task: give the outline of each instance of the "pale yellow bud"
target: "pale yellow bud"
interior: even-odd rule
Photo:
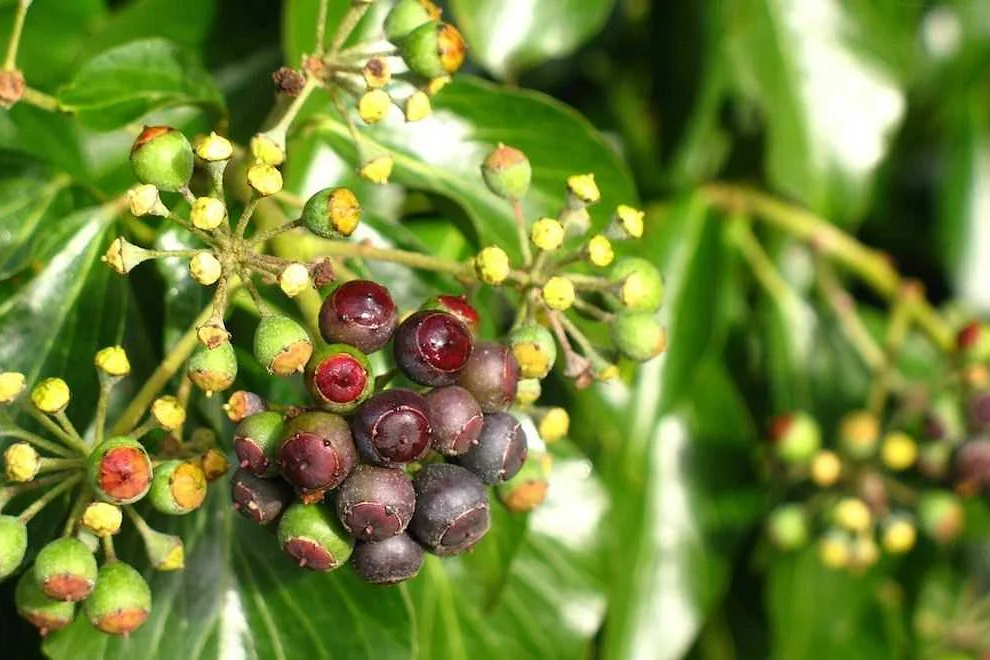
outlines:
[[[381,89],[372,89],[361,96],[358,103],[358,114],[365,123],[372,124],[376,124],[385,118],[391,105],[391,99],[388,93]]]
[[[552,218],[541,218],[533,224],[531,231],[531,241],[540,249],[546,251],[553,251],[558,249],[563,244],[565,233],[563,225],[557,220]]]
[[[483,248],[475,258],[475,270],[480,280],[491,285],[498,285],[505,281],[511,271],[511,267],[507,253],[502,248],[493,245]]]
[[[278,169],[271,165],[261,163],[257,163],[249,168],[247,174],[248,182],[252,189],[262,196],[269,196],[281,191],[283,186],[283,179],[281,174]]]
[[[31,395],[32,404],[39,410],[45,413],[54,414],[62,411],[68,406],[70,399],[70,391],[66,382],[59,378],[47,378],[33,388]]]
[[[0,374],[0,404],[5,404],[10,403],[17,399],[23,391],[25,387],[26,381],[24,374],[17,372],[4,372]]]
[[[116,377],[122,377],[130,374],[131,366],[127,354],[123,347],[119,346],[112,346],[100,350],[95,356],[94,363],[98,369],[109,376]]]
[[[215,229],[223,223],[227,216],[227,210],[225,205],[221,200],[211,197],[199,197],[193,202],[190,213],[190,219],[193,225],[197,228],[206,231],[211,231]]]
[[[186,419],[186,411],[177,398],[173,396],[163,396],[158,398],[152,403],[151,410],[152,415],[161,427],[169,431],[178,429],[183,425]]]
[[[194,280],[205,286],[212,285],[218,281],[222,273],[222,266],[219,260],[210,252],[198,252],[190,261],[189,267],[190,273]]]
[[[283,270],[279,277],[279,286],[286,295],[291,298],[296,296],[309,288],[311,283],[308,270],[305,265],[298,263],[292,263]]]
[[[40,456],[31,444],[21,442],[10,445],[4,453],[4,459],[5,473],[7,480],[14,482],[29,482],[33,480],[40,469]]]
[[[404,111],[405,117],[408,122],[417,122],[423,120],[432,113],[432,109],[429,95],[422,91],[417,91],[408,97],[404,105]]]
[[[571,307],[575,299],[576,295],[575,289],[573,284],[569,279],[559,276],[555,276],[548,279],[542,289],[542,297],[547,306],[558,311],[564,311]]]
[[[98,536],[114,535],[119,532],[122,522],[122,513],[120,508],[112,504],[104,502],[93,502],[87,506],[82,517],[82,525]]]

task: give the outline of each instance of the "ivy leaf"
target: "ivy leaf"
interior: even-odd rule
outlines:
[[[128,43],[102,53],[84,64],[71,81],[59,91],[58,100],[65,109],[74,113],[82,123],[99,130],[110,130],[139,119],[150,112],[178,106],[202,106],[219,114],[225,113],[224,101],[209,75],[194,56],[172,43],[159,39],[150,39]]]

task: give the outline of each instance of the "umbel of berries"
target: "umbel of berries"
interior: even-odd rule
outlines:
[[[365,353],[371,353],[380,349],[389,341],[397,323],[395,303],[385,287],[367,280],[354,280],[338,286],[324,301],[321,307],[319,318],[320,331],[324,340],[329,343],[342,343],[354,346]]]
[[[98,567],[93,553],[85,543],[73,537],[63,537],[51,542],[43,548],[36,557],[33,572],[38,585],[47,596],[56,600],[77,602],[86,599],[92,592],[97,580]]]
[[[299,415],[288,421],[285,426],[278,456],[281,474],[306,500],[315,501],[322,499],[324,492],[340,485],[357,464],[358,458],[347,422],[339,415],[323,412],[307,412]]]
[[[290,506],[283,515],[278,525],[278,540],[284,551],[296,560],[300,566],[316,571],[324,572],[334,570],[347,561],[353,549],[354,542],[343,529],[330,509],[322,505],[297,503]]]
[[[178,130],[165,126],[147,126],[135,141],[131,151],[130,159],[136,177],[142,183],[152,185],[167,192],[176,192],[186,187],[193,172],[194,158],[191,145],[185,136]]]
[[[419,460],[424,457],[430,446],[431,428],[427,412],[427,403],[422,396],[410,390],[395,388],[377,394],[363,404],[357,411],[351,421],[354,440],[365,459],[382,466],[389,467]]]
[[[152,600],[150,588],[139,572],[129,565],[120,561],[111,561],[103,566],[99,571],[95,588],[92,594],[83,604],[84,613],[94,627],[107,634],[127,635],[137,629],[146,621],[151,609]]]
[[[417,383],[434,387],[452,384],[469,360],[474,344],[472,336],[466,325],[452,315],[444,312],[429,310],[423,310],[413,314],[400,324],[395,334],[394,351],[396,361],[403,373]]]
[[[358,540],[370,542],[381,541],[404,531],[412,517],[415,506],[415,493],[410,479],[401,469],[362,465],[355,469],[337,492],[336,507],[339,519],[346,530]]]
[[[129,504],[137,501],[146,495],[151,486],[153,470],[151,460],[141,443],[127,437],[115,437],[105,441],[95,448],[88,458],[88,477],[90,485],[99,498],[115,504]]]
[[[460,466],[448,464],[431,464],[426,466],[415,476],[414,485],[417,501],[415,514],[409,528],[411,534],[432,552],[441,556],[458,554],[471,548],[486,534],[490,526],[490,509],[484,485],[478,477]]]

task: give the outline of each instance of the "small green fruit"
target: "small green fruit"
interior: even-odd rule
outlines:
[[[840,449],[849,456],[858,460],[864,460],[873,456],[877,450],[880,438],[880,423],[876,416],[868,411],[854,411],[845,415],[840,422],[838,432]]]
[[[611,323],[611,334],[614,344],[625,357],[640,362],[644,362],[653,358],[662,353],[667,348],[667,331],[654,317],[653,312],[623,312],[615,315]]]
[[[114,437],[103,442],[93,450],[87,460],[87,472],[90,485],[101,499],[116,504],[127,504],[135,502],[143,498],[150,488],[152,479],[152,463],[145,449],[139,442],[127,437]]]
[[[789,464],[803,464],[809,462],[821,446],[821,434],[819,425],[810,415],[804,412],[798,411],[778,416],[771,425],[770,439],[774,446],[774,450],[778,458]]]
[[[83,611],[94,627],[107,634],[126,636],[137,629],[146,621],[151,609],[152,600],[150,588],[140,573],[128,564],[118,561],[114,561],[103,566],[99,571],[96,586],[92,594],[83,604]]]
[[[190,380],[210,397],[215,392],[229,388],[233,383],[236,377],[238,368],[236,355],[234,349],[228,341],[211,349],[201,346],[197,350],[189,359],[188,366]]]
[[[323,238],[337,238],[349,236],[354,232],[361,220],[362,210],[356,195],[348,188],[339,187],[323,189],[312,195],[304,205],[301,215],[302,224],[312,233]]]
[[[955,540],[963,531],[965,520],[964,510],[958,497],[947,491],[926,491],[921,494],[917,507],[917,511],[920,527],[929,537],[941,544],[948,544]]]
[[[542,326],[533,324],[519,327],[511,332],[508,339],[512,353],[518,363],[521,377],[542,379],[548,375],[552,368],[557,357],[557,346],[552,334]]]
[[[47,596],[56,600],[77,602],[86,599],[92,592],[97,579],[98,567],[92,551],[81,541],[73,537],[62,537],[46,545],[39,553],[36,558],[33,571],[36,582]]]
[[[663,301],[664,289],[663,279],[656,267],[647,260],[636,257],[625,257],[617,260],[609,271],[609,280],[618,287],[618,295],[608,295],[608,301],[616,308],[624,308],[631,311],[653,312],[659,309]]]
[[[276,458],[284,422],[282,415],[271,411],[263,411],[250,416],[242,420],[235,430],[233,441],[234,450],[239,460],[241,468],[248,470],[259,476],[274,476],[277,472]]]
[[[509,480],[496,486],[496,491],[499,499],[508,510],[514,513],[522,513],[531,511],[538,507],[545,499],[549,488],[549,479],[552,461],[550,454],[531,451],[528,455],[520,471]]]
[[[510,200],[520,200],[526,193],[530,185],[532,173],[530,162],[522,151],[509,146],[501,144],[486,157],[481,168],[483,178],[490,191],[500,197]]]
[[[425,78],[433,79],[451,75],[459,69],[465,58],[466,46],[462,36],[456,28],[449,24],[429,22],[420,26],[407,35],[400,45],[400,51],[404,61],[411,71]]]
[[[360,350],[352,346],[344,344],[332,344],[317,351],[306,367],[305,381],[312,396],[323,408],[331,412],[344,413],[354,410],[374,393],[375,378],[372,373],[369,358]]]
[[[187,185],[193,172],[194,158],[191,144],[181,132],[173,128],[165,126],[147,126],[135,141],[130,154],[131,162],[135,175],[141,183],[153,185],[162,190],[172,192],[178,191]]]
[[[0,579],[8,577],[19,567],[26,553],[28,542],[28,533],[26,525],[17,518],[12,516],[4,515],[0,517]]]
[[[785,504],[777,507],[770,514],[767,525],[768,536],[775,546],[786,551],[795,550],[807,545],[809,534],[807,517],[802,506],[798,504]]]
[[[19,578],[15,592],[15,604],[19,615],[28,621],[37,628],[42,636],[66,626],[74,620],[76,606],[74,602],[55,600],[46,595],[39,586],[32,572],[27,571]]]
[[[151,505],[160,512],[170,515],[183,515],[200,508],[207,494],[207,482],[202,467],[192,461],[178,460],[171,460],[163,463],[155,470],[149,494]]]
[[[971,364],[985,363],[990,360],[990,327],[975,320],[968,323],[959,330],[957,336],[957,349],[964,362]]]
[[[157,531],[151,528],[146,524],[138,524],[138,531],[142,538],[148,560],[157,571],[169,571],[180,570],[184,568],[184,546],[181,537]]]
[[[254,353],[257,360],[272,374],[279,376],[288,376],[302,371],[313,353],[313,343],[306,329],[296,321],[286,316],[274,315],[262,318],[257,328],[254,338]]]
[[[432,2],[419,0],[399,0],[388,13],[384,22],[384,30],[386,39],[394,44],[398,44],[413,31],[424,24],[435,20],[440,14]]]
[[[297,503],[290,506],[283,515],[279,523],[277,535],[282,548],[298,562],[299,566],[322,572],[334,570],[347,561],[353,551],[354,541],[345,531],[329,508],[316,504]]]

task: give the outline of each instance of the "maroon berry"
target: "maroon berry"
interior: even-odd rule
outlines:
[[[440,294],[431,299],[424,305],[422,309],[427,310],[437,310],[446,312],[453,315],[466,325],[472,335],[477,335],[480,328],[480,317],[476,309],[470,304],[465,296],[459,296]]]
[[[454,456],[465,453],[476,442],[481,431],[483,420],[482,411],[477,402],[467,390],[456,385],[433,389],[425,395],[428,416],[432,430],[431,444],[435,450],[445,455]]]
[[[395,584],[415,577],[422,566],[424,555],[423,548],[407,534],[403,533],[375,543],[358,543],[351,556],[352,567],[359,577],[373,584]]]
[[[480,342],[475,348],[470,358],[458,377],[458,384],[468,390],[476,400],[485,413],[505,411],[515,399],[519,374],[519,367],[509,348],[495,342]]]
[[[257,413],[262,412],[266,409],[266,405],[263,399],[259,395],[246,391],[240,390],[234,392],[223,407],[229,419],[235,424],[239,423],[246,418]]]
[[[250,470],[260,476],[270,476],[276,473],[275,457],[282,431],[283,419],[279,413],[266,411],[255,414],[242,420],[235,430],[233,441],[234,450],[239,460],[240,467]]]
[[[990,391],[980,391],[972,393],[967,402],[967,410],[971,428],[975,431],[985,431],[990,430]]]
[[[324,301],[320,311],[319,322],[321,334],[327,343],[342,343],[354,346],[366,353],[371,353],[380,349],[388,342],[396,326],[396,308],[394,302],[386,288],[374,282],[366,280],[354,280],[343,284],[336,288]]]
[[[981,438],[967,441],[959,448],[954,461],[957,483],[966,494],[972,494],[981,490],[990,485],[990,439]]]
[[[509,413],[493,413],[484,415],[484,423],[478,441],[468,452],[456,458],[458,463],[472,472],[489,485],[501,483],[513,477],[521,468],[527,456],[527,442],[525,433],[517,419]]]
[[[356,468],[340,488],[337,494],[336,505],[338,516],[345,529],[358,540],[372,542],[380,541],[404,531],[412,517],[415,505],[415,493],[410,478],[400,469],[363,465]]]
[[[335,488],[342,483],[359,461],[347,423],[342,417],[331,413],[319,412],[305,412],[286,422],[282,443],[279,450],[279,463],[281,473],[308,502],[319,501],[325,491]]]
[[[390,389],[376,395],[360,406],[351,422],[354,439],[363,456],[370,461],[386,467],[407,463],[421,459],[429,449],[431,428],[427,414],[427,405],[424,398],[411,390],[401,389]]]
[[[306,383],[313,397],[327,410],[340,413],[350,412],[371,395],[374,389],[374,380],[368,358],[359,350],[351,346],[343,344],[334,344],[317,351],[309,362],[306,369]]]
[[[486,534],[490,526],[490,509],[484,485],[478,477],[462,467],[449,464],[431,464],[424,467],[415,477],[414,484],[417,499],[416,510],[409,527],[410,533],[432,552],[438,555],[454,555],[470,549]]]
[[[405,375],[415,382],[430,386],[442,386],[454,383],[471,355],[473,344],[472,336],[466,325],[451,314],[432,310],[427,310],[414,313],[399,325],[395,335],[394,350],[396,362]]]
[[[293,499],[292,487],[280,478],[264,479],[259,477],[244,469],[239,469],[233,475],[231,481],[231,494],[234,508],[248,519],[257,524],[267,524],[276,520]]]

